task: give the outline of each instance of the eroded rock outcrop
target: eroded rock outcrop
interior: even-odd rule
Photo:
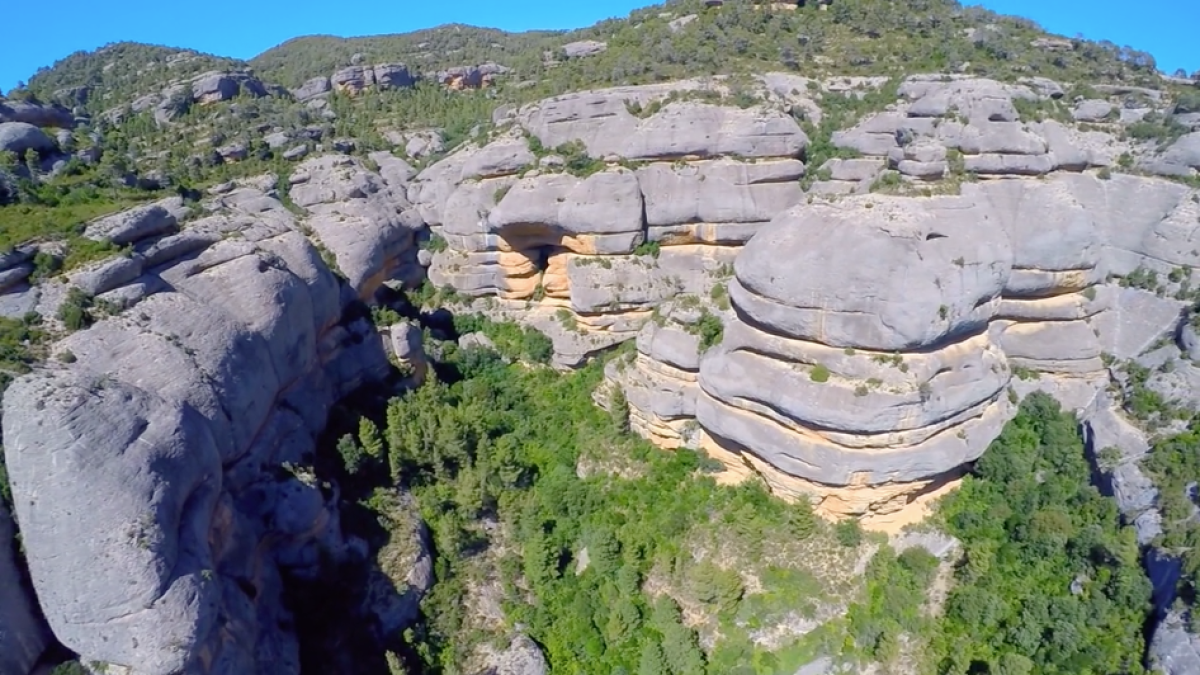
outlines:
[[[281,600],[283,577],[315,576],[323,556],[346,557],[334,500],[307,469],[330,406],[349,391],[388,375],[387,355],[369,320],[343,310],[363,288],[342,285],[305,234],[323,214],[301,223],[265,189],[275,182],[270,178],[229,186],[206,205],[210,214],[176,232],[153,207],[97,224],[104,236],[128,236],[138,274],[113,282],[103,296],[118,313],[56,343],[54,353],[71,355],[14,382],[4,398],[5,452],[30,572],[42,608],[56,637],[88,662],[112,664],[139,674],[299,672],[299,654],[288,608]],[[382,178],[355,174],[352,166],[326,186],[352,204],[378,194]],[[392,233],[394,208],[372,230]],[[391,240],[385,237],[374,245],[386,249]],[[357,217],[377,216],[365,207]]]

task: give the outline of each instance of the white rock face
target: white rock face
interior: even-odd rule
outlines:
[[[133,308],[66,337],[53,350],[75,356],[15,380],[4,398],[4,448],[27,560],[40,605],[56,637],[84,659],[126,667],[137,673],[298,673],[298,649],[282,594],[281,571],[310,576],[317,570],[320,549],[337,556],[344,548],[334,508],[315,485],[275,473],[280,464],[305,465],[332,403],[360,385],[386,375],[386,355],[368,320],[342,320],[343,306],[356,293],[339,283],[289,211],[255,187],[232,185],[209,203],[210,216],[189,223],[179,234],[162,234],[161,228],[115,227],[104,231],[132,237],[132,255],[116,259],[139,269],[136,279],[110,278],[111,297]],[[333,163],[351,174],[327,188],[350,202],[367,199],[378,176],[354,177],[353,167]],[[35,632],[20,631],[12,651],[4,630],[0,658],[26,660],[39,649]],[[0,626],[11,626],[21,615],[20,603],[4,601]],[[393,221],[383,218],[363,230],[387,232]],[[143,222],[139,211],[111,221],[117,224]]]

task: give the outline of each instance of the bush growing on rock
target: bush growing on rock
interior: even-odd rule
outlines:
[[[816,364],[812,369],[810,373],[810,378],[813,382],[820,383],[825,383],[829,381],[831,374],[828,368],[822,364]]]

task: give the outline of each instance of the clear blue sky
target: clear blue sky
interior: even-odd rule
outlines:
[[[213,0],[172,9],[160,0],[127,0],[103,4],[92,0],[57,0],[51,8],[30,0],[11,0],[3,10],[4,25],[41,28],[6,31],[0,41],[0,90],[6,91],[35,72],[78,49],[93,49],[109,42],[136,41],[190,48],[210,53],[246,59],[292,37],[316,33],[346,36],[402,32],[448,23],[465,23],[511,30],[576,28],[605,18],[627,15],[632,9],[649,4],[644,0],[359,0]],[[1182,67],[1190,73],[1200,68],[1200,0],[970,0],[965,4],[981,4],[999,12],[1030,17],[1052,32],[1108,40],[1152,53],[1165,73]]]

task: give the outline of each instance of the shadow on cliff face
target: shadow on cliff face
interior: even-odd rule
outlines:
[[[373,420],[382,430],[388,400],[399,392],[386,384],[362,388],[338,403],[331,411],[326,430],[318,440],[314,468],[321,483],[336,485],[340,495],[338,515],[346,546],[342,554],[321,550],[320,571],[314,578],[284,573],[284,601],[294,616],[302,673],[350,675],[388,675],[394,671],[390,664],[420,662],[409,654],[403,639],[404,629],[420,621],[420,602],[432,581],[432,567],[427,534],[411,500],[392,484],[386,456],[367,458],[357,472],[349,473],[337,445],[345,436],[359,437],[359,419]]]

